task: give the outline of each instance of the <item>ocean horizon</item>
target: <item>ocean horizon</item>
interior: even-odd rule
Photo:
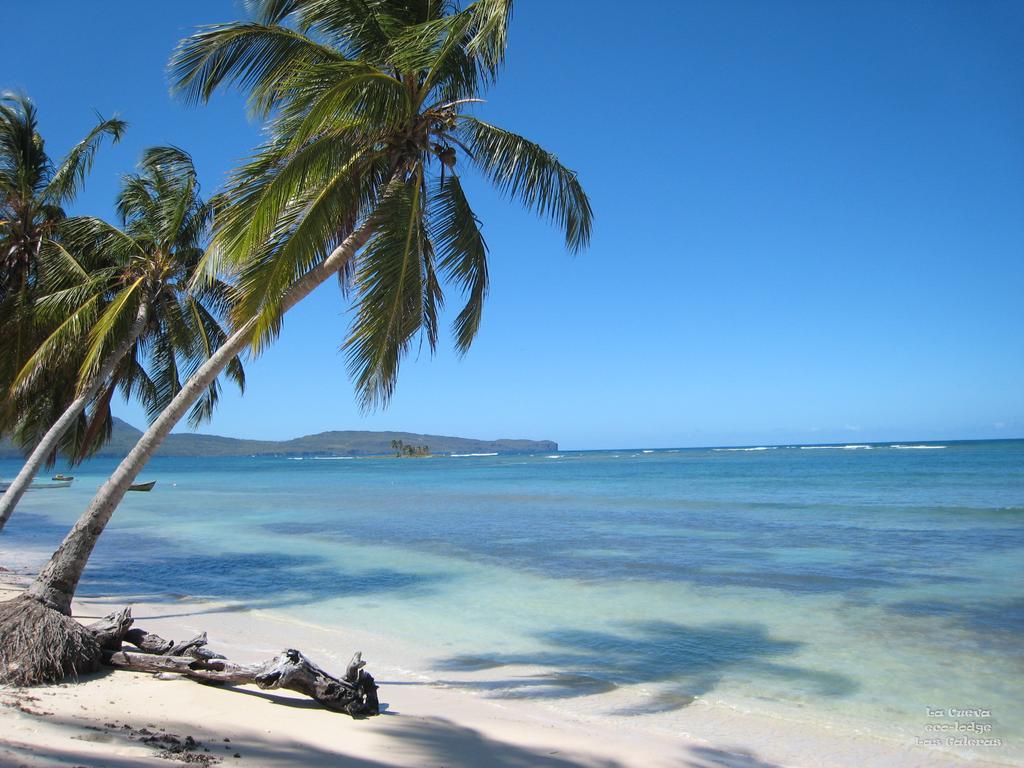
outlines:
[[[150,494],[128,494],[95,551],[79,594],[170,601],[188,597],[223,601],[326,627],[353,626],[401,646],[412,673],[489,698],[530,700],[554,711],[673,733],[690,708],[752,712],[914,746],[950,736],[942,727],[963,720],[977,725],[962,744],[934,745],[958,756],[1020,760],[1024,718],[1024,585],[1020,578],[1024,541],[1024,439],[583,451],[406,459],[327,457],[154,458],[138,479],[158,483]],[[53,549],[117,461],[98,458],[75,469],[72,488],[29,492],[0,539],[6,552],[24,553],[23,568]],[[19,463],[1,461],[0,476],[12,477]],[[958,711],[989,714],[957,719]]]

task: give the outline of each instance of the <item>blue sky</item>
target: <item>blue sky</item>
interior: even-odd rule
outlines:
[[[556,232],[470,179],[469,186],[491,250],[492,289],[481,333],[468,358],[457,360],[447,343],[432,360],[425,352],[406,361],[391,408],[366,416],[358,412],[340,348],[349,316],[335,285],[326,285],[288,316],[278,345],[248,366],[249,390],[243,399],[228,390],[218,414],[202,431],[246,437],[284,438],[330,429],[394,429],[482,437],[547,437],[570,449],[1024,436],[1024,95],[1024,6],[1016,2],[640,2],[623,11],[622,3],[519,0],[505,75],[480,114],[542,143],[580,173],[596,212],[592,249],[576,258],[565,254]],[[5,45],[0,51],[0,88],[25,90],[37,103],[50,152],[60,154],[88,128],[93,110],[120,115],[132,124],[124,142],[103,152],[75,211],[110,216],[119,175],[131,170],[144,146],[171,142],[192,151],[208,193],[260,138],[236,96],[224,94],[207,107],[189,109],[169,97],[164,65],[175,43],[197,25],[243,17],[233,0],[194,0],[166,3],[9,0],[4,5]],[[141,409],[121,403],[116,413],[141,426]]]

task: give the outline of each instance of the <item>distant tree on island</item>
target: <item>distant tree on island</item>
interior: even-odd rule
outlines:
[[[396,457],[421,457],[431,455],[430,450],[428,445],[415,446],[407,444],[400,440],[391,440],[391,446],[395,453]]]

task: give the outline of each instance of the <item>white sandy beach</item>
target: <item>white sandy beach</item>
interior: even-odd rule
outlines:
[[[353,650],[362,650],[378,682],[384,715],[359,721],[321,709],[315,703],[292,692],[206,686],[182,679],[160,680],[146,674],[107,670],[72,683],[20,691],[0,688],[0,766],[101,766],[168,765],[168,759],[197,761],[210,757],[249,766],[352,766],[356,768],[440,766],[557,766],[736,768],[769,768],[785,766],[897,766],[909,768],[1012,765],[1008,763],[959,760],[906,744],[886,743],[859,734],[810,729],[744,712],[726,718],[693,706],[680,715],[678,734],[651,733],[641,726],[609,728],[606,720],[568,717],[543,704],[526,700],[497,700],[432,680],[407,668],[385,640],[353,632],[329,630],[288,620],[264,611],[237,610],[229,606],[183,599],[175,602],[133,602],[136,625],[171,639],[207,630],[213,648],[240,662],[260,662],[287,647],[297,647],[330,671],[339,671]],[[92,597],[75,604],[77,619],[90,622],[122,604]],[[2,598],[15,594],[28,580],[25,573],[3,573]],[[189,736],[199,743],[179,755],[166,754],[168,734],[183,743]],[[481,672],[462,674],[468,680]]]

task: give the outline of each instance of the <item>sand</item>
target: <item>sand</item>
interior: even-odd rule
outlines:
[[[983,768],[1013,763],[958,760],[904,742],[884,742],[854,733],[818,731],[743,712],[727,718],[697,709],[681,718],[678,733],[658,733],[597,718],[568,717],[537,701],[489,699],[485,687],[476,689],[441,683],[407,669],[387,643],[367,635],[300,624],[271,613],[185,599],[159,602],[131,601],[137,626],[177,640],[206,629],[211,647],[240,662],[261,662],[287,647],[297,647],[327,669],[339,673],[353,650],[361,650],[378,682],[385,711],[381,716],[359,721],[321,709],[315,702],[287,691],[262,691],[255,687],[212,687],[181,679],[163,680],[141,673],[108,670],[68,683],[22,691],[0,688],[0,766],[167,766],[181,762],[249,766],[349,766],[353,768],[491,766],[498,768],[524,768],[528,766],[628,768],[777,768],[803,766],[933,768],[962,765]],[[123,605],[123,599],[88,598],[75,602],[75,616],[87,623]],[[26,584],[26,574],[1,573],[0,600],[12,596]]]

